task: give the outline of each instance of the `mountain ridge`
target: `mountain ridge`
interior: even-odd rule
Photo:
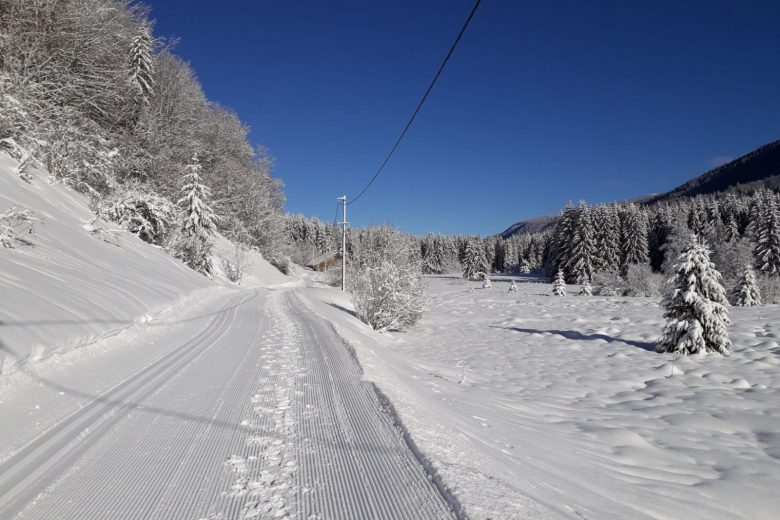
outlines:
[[[678,198],[687,198],[705,194],[718,193],[733,187],[753,184],[758,182],[780,188],[780,139],[765,144],[731,161],[709,170],[662,194],[645,195],[617,202],[633,202],[643,205],[649,205]],[[534,217],[516,222],[497,235],[506,239],[515,234],[541,232],[554,227],[558,215],[547,215]]]

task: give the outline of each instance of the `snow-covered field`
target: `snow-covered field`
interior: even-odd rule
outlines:
[[[484,289],[455,275],[430,278],[431,310],[409,332],[378,334],[355,318],[349,297],[310,276],[284,278],[257,254],[250,254],[248,270],[241,288],[218,276],[214,282],[108,222],[94,222],[85,197],[50,182],[38,171],[31,184],[14,175],[14,161],[0,156],[0,212],[11,207],[33,210],[41,220],[27,245],[0,249],[0,510],[15,518],[97,518],[110,513],[124,518],[219,518],[323,515],[322,518],[448,518],[450,505],[474,519],[774,519],[780,517],[780,307],[731,308],[732,356],[675,357],[652,350],[664,324],[658,298],[551,297],[548,284],[519,278],[519,293],[508,293],[508,279],[494,279],[493,288]],[[316,314],[326,316],[355,349],[363,378],[376,383],[381,395],[361,380],[361,371],[339,338]],[[217,236],[216,255],[230,256],[232,244]]]
[[[774,519],[780,517],[780,387],[780,307],[731,308],[733,355],[678,358],[652,351],[664,321],[658,299],[618,297],[550,296],[550,286],[523,279],[517,294],[507,293],[509,282],[495,279],[492,289],[481,289],[481,284],[444,276],[430,279],[432,310],[408,333],[378,335],[349,316],[350,302],[336,291],[312,288],[310,304],[335,322],[339,331],[354,345],[367,373],[392,400],[413,440],[471,518],[706,519]]]

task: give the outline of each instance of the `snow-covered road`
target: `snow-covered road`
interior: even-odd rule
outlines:
[[[155,333],[137,335],[129,343],[74,363],[64,369],[52,368],[28,374],[23,382],[0,391],[0,519],[126,519],[335,518],[420,519],[453,517],[448,506],[429,479],[370,383],[361,381],[361,368],[331,326],[302,307],[293,289],[222,294],[191,317],[148,325]]]

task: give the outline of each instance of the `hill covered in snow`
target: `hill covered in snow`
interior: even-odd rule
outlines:
[[[95,343],[109,336],[132,332],[133,327],[163,313],[193,305],[233,286],[220,268],[222,258],[231,254],[232,243],[221,236],[216,236],[213,263],[218,267],[214,280],[199,274],[168,254],[161,248],[147,243],[115,224],[96,218],[86,197],[34,169],[30,170],[29,180],[24,180],[17,174],[19,162],[0,153],[0,214],[26,212],[32,220],[32,230],[25,226],[10,229],[6,247],[0,247],[0,292],[4,304],[0,310],[0,376],[11,374],[34,364]],[[243,285],[266,285],[283,282],[288,279],[255,252],[248,251]],[[14,224],[7,219],[0,220],[0,234]]]

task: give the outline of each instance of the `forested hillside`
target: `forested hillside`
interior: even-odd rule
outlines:
[[[647,203],[670,200],[675,198],[717,193],[739,185],[745,185],[758,182],[762,185],[775,188],[780,188],[780,158],[780,139],[760,147],[736,159],[703,174],[662,195],[653,198]]]
[[[26,169],[36,165],[48,171],[52,178],[90,196],[96,213],[118,222],[146,241],[159,245],[194,268],[208,274],[207,262],[215,230],[260,249],[267,258],[284,268],[281,215],[284,198],[281,183],[271,176],[272,159],[265,150],[250,144],[247,129],[234,112],[207,99],[191,66],[176,55],[174,42],[155,36],[147,8],[140,4],[123,0],[4,0],[0,5],[0,147],[21,162],[17,173],[24,181],[33,182]]]
[[[780,189],[780,139],[760,147],[736,159],[692,179],[670,191],[659,195],[646,195],[626,201],[647,206],[660,202],[675,199],[722,192],[732,188],[739,193],[750,193],[761,188]],[[519,221],[500,233],[501,238],[507,239],[516,234],[542,232],[553,228],[557,221],[557,216],[541,216]]]

